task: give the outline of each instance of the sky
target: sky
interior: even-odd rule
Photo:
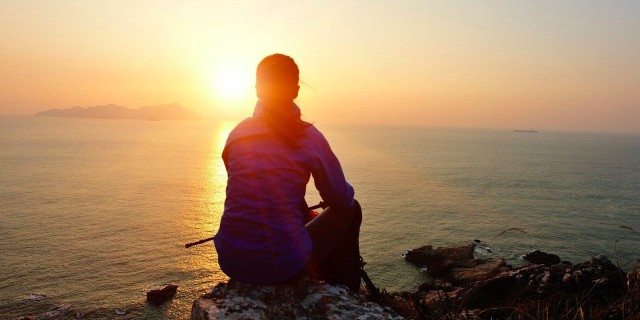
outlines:
[[[281,52],[294,58],[299,66],[303,83],[298,100],[304,119],[316,123],[556,130],[640,132],[640,1],[489,1],[171,1],[155,0],[73,1],[1,0],[0,5],[0,115],[27,115],[53,108],[85,107],[113,103],[134,108],[176,102],[209,118],[240,120],[250,115],[255,103],[254,81],[256,64],[267,55]]]

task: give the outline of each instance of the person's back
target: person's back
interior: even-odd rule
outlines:
[[[322,134],[313,126],[300,120],[300,109],[292,102],[297,94],[297,76],[282,88],[275,86],[281,84],[272,77],[260,82],[260,64],[258,70],[258,87],[262,84],[268,86],[269,90],[257,88],[260,99],[252,117],[243,121],[230,133],[223,154],[223,158],[228,174],[227,194],[224,212],[215,242],[221,269],[234,280],[255,283],[274,283],[290,279],[304,270],[317,255],[314,245],[319,239],[313,239],[303,220],[308,212],[304,197],[311,174],[324,202],[336,208],[350,208],[354,205],[353,189],[346,181],[339,163]],[[271,57],[288,62],[281,54],[265,58],[261,65]],[[295,80],[295,94],[292,87]]]

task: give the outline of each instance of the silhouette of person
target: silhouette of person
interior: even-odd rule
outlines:
[[[258,99],[253,115],[240,123],[230,132],[222,156],[228,175],[225,204],[219,230],[214,239],[221,270],[233,280],[258,284],[274,284],[293,280],[305,275],[331,283],[347,285],[352,291],[359,291],[361,265],[358,240],[362,216],[360,206],[354,198],[354,189],[346,180],[339,162],[324,136],[312,124],[302,121],[299,107],[294,103],[299,91],[299,68],[291,57],[281,54],[274,54],[264,58],[258,65],[256,73],[256,91]],[[309,213],[304,197],[311,176],[327,208],[306,225],[305,218]]]

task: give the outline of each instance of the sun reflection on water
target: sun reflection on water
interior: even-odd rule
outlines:
[[[207,143],[209,143],[208,154],[202,159],[203,163],[194,183],[198,186],[196,190],[201,191],[194,195],[195,201],[191,214],[194,218],[190,219],[185,229],[189,230],[186,241],[189,242],[214,236],[219,226],[220,218],[223,212],[227,179],[226,171],[221,156],[228,135],[238,122],[235,121],[225,121],[221,122],[215,122],[214,129]],[[186,250],[186,255],[181,264],[180,268],[191,273],[195,276],[193,287],[209,288],[217,282],[227,280],[226,276],[219,270],[216,253],[212,242],[207,242]]]
[[[213,149],[209,157],[209,163],[207,169],[207,181],[209,193],[210,204],[209,208],[211,213],[213,213],[214,223],[212,226],[217,230],[218,225],[224,202],[227,176],[226,170],[223,162],[221,156],[223,150],[228,136],[237,123],[236,121],[226,121],[220,123],[217,131]]]

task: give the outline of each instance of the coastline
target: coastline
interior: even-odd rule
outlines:
[[[194,301],[190,320],[232,319],[239,318],[258,319],[275,317],[284,319],[311,318],[350,318],[357,314],[363,317],[374,319],[536,319],[544,318],[563,319],[587,318],[628,319],[640,319],[640,257],[628,272],[623,271],[605,256],[601,255],[575,265],[555,255],[537,251],[525,255],[528,264],[515,268],[505,263],[504,258],[476,259],[474,253],[477,245],[481,243],[477,240],[466,245],[434,248],[428,245],[409,251],[404,258],[428,273],[432,279],[421,284],[413,291],[388,292],[384,289],[380,292],[365,291],[356,295],[341,287],[303,282],[288,286],[257,286],[235,283],[220,283],[209,293]],[[349,301],[342,304],[338,301]]]
[[[415,285],[415,290],[389,291],[382,287],[379,294],[364,289],[358,294],[351,294],[343,287],[305,281],[289,286],[253,286],[227,282],[210,283],[214,288],[192,303],[191,320],[232,319],[240,313],[255,315],[247,319],[280,314],[282,319],[310,318],[334,318],[356,314],[378,319],[494,319],[539,319],[543,315],[555,319],[595,318],[622,319],[640,319],[636,314],[640,314],[640,256],[629,270],[621,270],[613,259],[600,255],[577,264],[566,261],[555,255],[537,251],[525,255],[526,264],[515,267],[509,265],[500,257],[478,259],[478,252],[487,248],[479,240],[464,245],[434,248],[426,246],[410,250],[404,259],[415,266],[415,273],[427,273],[431,279]],[[32,294],[2,315],[12,319],[108,319],[116,317],[120,319],[135,319],[141,316],[154,319],[184,318],[188,309],[181,308],[181,313],[167,313],[171,305],[188,303],[189,297],[180,294],[157,306],[146,302],[142,294],[133,302],[135,310],[128,307],[114,309],[100,308],[93,310],[79,309],[72,304],[60,303],[48,296]],[[182,283],[181,287],[188,291],[189,283]]]

